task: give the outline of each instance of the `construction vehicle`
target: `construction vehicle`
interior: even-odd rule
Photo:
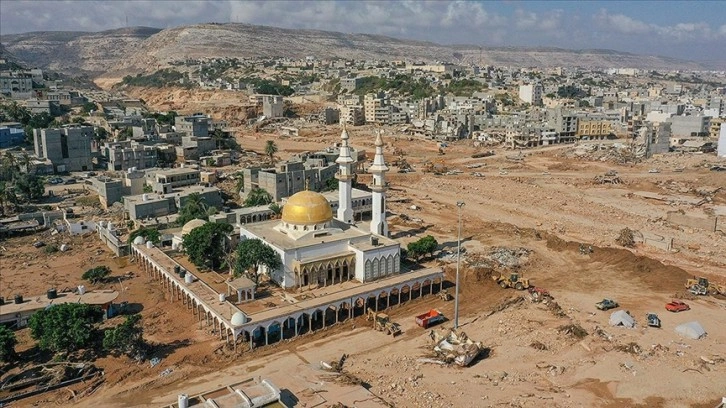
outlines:
[[[374,330],[383,332],[388,335],[396,336],[402,333],[401,332],[400,326],[398,323],[392,322],[387,314],[383,313],[376,312],[369,308],[368,309],[368,313],[367,320],[373,321],[373,326]]]
[[[449,301],[453,298],[451,294],[449,294],[447,289],[442,289],[438,294],[438,295],[441,299],[445,301]]]
[[[518,272],[512,272],[507,276],[501,275],[498,277],[493,277],[494,280],[496,280],[497,284],[503,288],[513,288],[517,290],[524,290],[530,288],[530,283],[529,279],[520,277]]]
[[[439,311],[435,309],[431,309],[426,313],[416,316],[415,319],[417,325],[423,328],[427,328],[445,320],[444,316]]]
[[[691,279],[688,279],[685,286],[690,292],[696,295],[705,295],[709,293],[716,294],[726,295],[726,285],[722,285],[711,283],[707,278],[703,277],[695,278]]]

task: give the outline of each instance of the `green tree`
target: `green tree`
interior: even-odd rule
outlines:
[[[83,113],[88,114],[92,112],[93,111],[97,110],[97,106],[96,105],[94,102],[87,102],[82,105],[82,112],[85,112]]]
[[[141,315],[135,314],[126,317],[124,322],[113,328],[104,331],[104,338],[102,344],[104,349],[117,355],[125,354],[132,357],[140,352],[144,349],[143,328],[141,325]]]
[[[279,268],[282,264],[281,258],[277,252],[259,239],[248,239],[243,241],[237,246],[234,264],[234,271],[236,276],[245,273],[258,284],[259,280],[259,274],[260,266],[264,266],[269,270],[273,270]]]
[[[134,239],[139,236],[143,237],[146,241],[150,241],[155,244],[159,244],[161,236],[160,231],[156,228],[146,227],[142,227],[130,233],[128,240],[129,243],[133,243]]]
[[[269,209],[277,216],[281,215],[282,211],[282,206],[276,203],[273,203],[269,205]]]
[[[105,128],[98,126],[100,127],[95,127],[94,132],[94,139],[99,140],[104,140],[108,138],[109,133]]]
[[[433,253],[437,250],[438,246],[437,240],[431,235],[426,236],[416,241],[412,242],[407,245],[407,250],[408,254],[418,259],[423,256],[429,254],[427,255],[433,256]]]
[[[274,141],[269,139],[266,143],[264,151],[267,156],[269,157],[270,161],[270,162],[274,167],[274,156],[278,151],[278,147]]]
[[[5,325],[0,325],[0,361],[4,362],[8,362],[12,360],[15,356],[15,352],[14,348],[17,343],[17,340],[14,332]]]
[[[335,178],[331,178],[326,180],[325,184],[324,191],[334,191],[338,189],[339,181]]]
[[[266,190],[259,188],[255,187],[248,193],[247,197],[244,202],[244,207],[251,207],[265,205],[270,204],[274,201],[272,197]]]
[[[31,316],[28,323],[32,337],[38,341],[39,348],[55,352],[66,351],[72,351],[89,346],[95,334],[95,323],[99,322],[103,314],[99,307],[81,303],[65,303],[56,305],[38,311]]]
[[[35,200],[43,196],[45,189],[43,179],[37,175],[31,174],[21,174],[16,178],[14,187],[17,194],[24,198],[27,201]]]
[[[200,268],[208,268],[213,270],[222,266],[227,252],[226,237],[228,233],[232,232],[233,228],[230,224],[222,223],[207,223],[194,229],[182,238],[184,250],[193,264]]]
[[[100,281],[102,282],[111,274],[111,270],[108,266],[102,265],[89,269],[82,275],[82,279],[86,280],[94,284]]]
[[[206,219],[208,216],[208,212],[209,208],[204,201],[204,198],[198,193],[191,193],[186,199],[179,212],[179,216],[177,220],[178,225],[182,226],[193,219]]]

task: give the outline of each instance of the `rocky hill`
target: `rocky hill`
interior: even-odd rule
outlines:
[[[118,78],[133,72],[153,71],[173,61],[188,58],[277,56],[299,58],[311,55],[319,58],[334,57],[365,59],[400,59],[428,61],[444,61],[526,67],[578,66],[587,68],[632,67],[647,69],[703,69],[698,63],[656,56],[644,56],[608,50],[570,50],[553,48],[481,47],[470,45],[447,46],[434,43],[363,34],[348,34],[327,31],[287,29],[243,24],[230,23],[226,24],[202,24],[178,27],[162,30],[144,27],[112,30],[94,33],[80,32],[39,32],[2,36],[2,43],[7,50],[28,66],[35,66],[72,74],[88,74],[95,77]]]

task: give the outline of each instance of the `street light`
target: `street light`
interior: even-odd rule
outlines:
[[[454,323],[454,329],[458,329],[459,311],[459,278],[461,246],[461,213],[462,207],[466,204],[462,201],[457,201],[458,213],[458,227],[457,250],[457,262],[456,271],[455,294],[455,300]]]

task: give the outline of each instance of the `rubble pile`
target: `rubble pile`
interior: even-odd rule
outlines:
[[[619,235],[615,240],[617,244],[624,247],[631,248],[635,245],[634,236],[634,231],[626,227],[620,231]]]
[[[622,164],[631,163],[639,163],[645,156],[645,151],[644,146],[635,144],[629,145],[616,143],[611,145],[595,144],[578,145],[564,151],[560,156],[568,158],[580,159],[590,161],[610,162]]]
[[[521,267],[528,262],[528,257],[532,252],[532,250],[522,247],[506,248],[508,247],[494,247],[487,256],[488,259],[494,262],[495,266],[508,269]]]

